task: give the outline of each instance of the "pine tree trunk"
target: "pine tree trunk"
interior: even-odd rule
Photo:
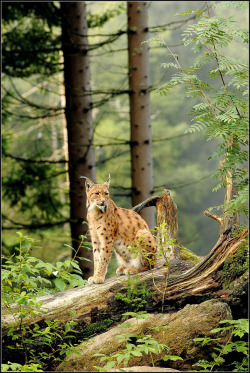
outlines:
[[[136,205],[153,195],[153,173],[152,150],[152,139],[150,99],[150,93],[149,89],[150,85],[148,45],[141,42],[148,40],[148,19],[147,8],[148,4],[145,2],[127,2],[128,24],[128,42],[129,64],[129,78],[130,100],[130,122],[131,130],[130,134],[131,154],[132,193],[132,205]],[[141,212],[141,216],[146,220],[150,228],[154,228],[155,223],[154,218],[154,212],[153,208],[147,208]]]
[[[92,101],[90,91],[90,74],[88,52],[89,47],[88,43],[87,34],[86,6],[85,2],[61,2],[62,26],[62,44],[64,59],[64,78],[66,102],[66,107],[65,112],[67,124],[68,146],[69,171],[70,191],[70,211],[71,227],[72,245],[76,251],[81,243],[79,236],[85,234],[87,229],[81,222],[86,219],[87,212],[86,207],[86,199],[83,179],[79,179],[80,176],[86,176],[95,181],[95,159],[93,145],[92,112],[91,113]],[[88,278],[93,272],[93,264],[90,262],[80,261],[80,265],[83,272],[84,278]],[[81,249],[79,255],[91,259],[91,253],[85,250]]]

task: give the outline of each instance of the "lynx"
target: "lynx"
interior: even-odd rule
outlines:
[[[146,271],[154,267],[155,253],[156,251],[155,240],[151,233],[147,224],[136,212],[123,208],[117,207],[113,200],[109,196],[110,175],[108,179],[104,184],[96,184],[86,177],[85,185],[86,189],[88,214],[87,215],[93,250],[94,262],[94,274],[88,280],[89,284],[100,284],[104,282],[107,269],[113,249],[119,266],[116,271],[117,276],[130,273],[134,274],[138,272]],[[131,246],[136,248],[137,254],[132,253]]]

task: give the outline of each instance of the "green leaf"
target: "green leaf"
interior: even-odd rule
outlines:
[[[66,283],[62,280],[58,278],[56,278],[55,283],[56,287],[61,291],[64,291],[66,287]]]
[[[74,248],[71,246],[67,244],[63,244],[68,247],[74,251]]]
[[[116,363],[115,361],[110,361],[108,362],[107,363],[107,367],[108,369],[112,369]]]
[[[183,360],[181,357],[172,355],[164,355],[162,359],[165,361],[171,360],[172,361]]]
[[[135,351],[131,351],[131,354],[135,356],[139,356],[137,357],[142,356],[142,353],[140,351],[134,350]]]

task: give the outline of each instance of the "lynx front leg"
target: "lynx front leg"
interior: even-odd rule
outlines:
[[[112,252],[113,245],[113,241],[109,240],[111,241],[105,241],[100,243],[100,248],[101,246],[99,253],[98,260],[95,265],[94,276],[90,277],[88,280],[89,284],[94,284],[92,283],[98,284],[103,283],[105,279],[105,277],[107,270],[108,264],[110,260]]]
[[[93,280],[96,276],[98,266],[99,262],[100,252],[100,243],[97,235],[93,233],[91,234],[92,248],[93,252],[94,266],[94,272],[93,276],[89,277],[88,280],[89,284],[92,284],[93,282]]]

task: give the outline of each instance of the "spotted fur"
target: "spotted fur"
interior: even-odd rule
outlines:
[[[146,222],[134,211],[118,207],[109,196],[109,189],[110,179],[103,184],[94,184],[90,179],[86,178],[85,185],[86,189],[88,213],[87,218],[92,242],[94,262],[94,275],[87,280],[91,284],[104,282],[107,269],[113,249],[115,253],[119,267],[116,272],[117,275],[140,272],[148,270],[154,267],[153,261],[156,250],[155,241]],[[132,252],[128,248],[135,245],[137,253]],[[143,252],[147,254],[146,258]]]

